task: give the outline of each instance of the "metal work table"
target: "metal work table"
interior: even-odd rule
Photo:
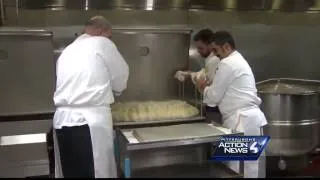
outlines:
[[[124,174],[124,178],[137,177],[242,177],[242,173],[238,174],[229,169],[221,163],[213,161],[209,161],[209,158],[212,152],[212,145],[218,143],[222,135],[216,136],[210,136],[198,138],[191,138],[175,140],[171,140],[147,142],[132,142],[128,137],[128,133],[132,129],[124,129],[116,128],[117,139],[116,140],[116,156],[118,167]],[[224,134],[227,135],[243,135],[242,133],[234,132],[231,134]],[[240,163],[241,171],[243,173],[243,163]],[[190,156],[195,156],[195,154],[199,155],[197,159]]]
[[[116,128],[127,129],[141,127],[150,127],[166,125],[172,125],[186,123],[204,122],[206,119],[206,117],[202,116],[196,116],[196,117],[180,119],[176,119],[160,120],[151,121],[133,122],[114,122],[113,125]]]

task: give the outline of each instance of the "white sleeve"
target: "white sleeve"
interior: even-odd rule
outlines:
[[[206,65],[206,69],[208,70],[207,74],[210,80],[213,81],[214,78],[216,74],[216,70],[220,61],[218,57],[214,56],[215,57],[212,57]]]
[[[231,83],[233,81],[234,77],[233,73],[232,68],[225,64],[220,63],[220,64],[216,72],[216,74],[212,84],[204,89],[203,97],[205,103],[216,104],[218,105],[226,92],[228,87]]]
[[[129,68],[127,63],[114,44],[110,44],[105,48],[104,52],[106,65],[111,79],[112,92],[113,90],[114,94],[114,95],[119,96],[127,87],[127,83],[129,76]]]

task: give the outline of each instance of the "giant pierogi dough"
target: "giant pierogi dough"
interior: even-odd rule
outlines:
[[[184,101],[176,100],[171,100],[167,101],[135,101],[123,103],[116,103],[111,106],[112,112],[113,121],[119,121],[117,122],[123,121],[127,122],[134,121],[167,120],[181,118],[186,118],[195,116],[199,114],[199,110],[195,107],[189,104]]]

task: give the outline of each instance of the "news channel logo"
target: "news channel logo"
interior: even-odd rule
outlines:
[[[218,144],[215,145],[215,149],[213,154],[210,159],[212,160],[223,161],[237,161],[241,160],[246,161],[251,161],[258,160],[258,159],[265,148],[271,137],[267,136],[223,136]]]

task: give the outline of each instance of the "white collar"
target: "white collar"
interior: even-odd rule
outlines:
[[[215,56],[213,52],[211,52],[206,59],[210,58],[214,56]]]
[[[236,50],[235,50],[226,57],[221,59],[222,60],[228,58],[237,54],[238,54],[240,53]]]
[[[230,54],[228,54],[230,55],[225,58],[238,54],[238,52],[239,51],[235,50]]]
[[[77,37],[75,41],[85,39],[93,36],[90,35],[85,33]]]
[[[211,58],[215,56],[213,52],[212,52],[205,58],[205,62],[206,62]]]

